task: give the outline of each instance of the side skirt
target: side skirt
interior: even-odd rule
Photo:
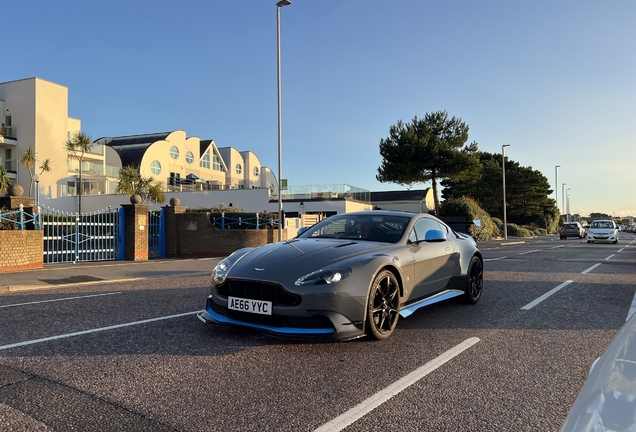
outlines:
[[[458,296],[463,295],[465,291],[457,290],[446,290],[429,297],[408,305],[401,308],[399,314],[404,318],[408,317],[420,308],[426,306]]]

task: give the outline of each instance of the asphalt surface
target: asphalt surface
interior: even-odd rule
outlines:
[[[73,285],[110,282],[119,282],[153,278],[160,278],[198,276],[210,275],[214,266],[220,258],[202,258],[200,259],[156,259],[145,261],[104,261],[52,264],[47,264],[41,269],[10,272],[0,272],[0,293],[5,292],[22,291],[38,289],[56,288]],[[481,248],[524,243],[526,239],[509,238],[508,240],[494,240],[477,244]]]
[[[82,284],[129,281],[153,278],[166,278],[210,275],[219,258],[203,258],[199,259],[156,259],[145,261],[106,261],[75,263],[47,264],[41,269],[12,272],[0,273],[0,293],[7,292],[54,288]]]

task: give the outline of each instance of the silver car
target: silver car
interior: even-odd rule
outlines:
[[[587,233],[587,243],[603,242],[616,244],[619,240],[619,231],[617,226],[613,220],[596,220],[591,223]]]
[[[212,295],[208,297],[205,310],[198,317],[205,322],[249,327],[280,335],[344,340],[367,336],[381,340],[390,337],[396,328],[399,316],[406,317],[421,307],[457,296],[472,305],[481,299],[483,284],[483,258],[472,237],[454,231],[440,220],[431,215],[389,211],[364,211],[334,215],[320,222],[293,239],[256,248],[241,249],[220,262],[213,271]]]
[[[636,313],[624,325],[614,338],[603,354],[594,363],[586,382],[571,409],[561,429],[562,432],[636,431]]]

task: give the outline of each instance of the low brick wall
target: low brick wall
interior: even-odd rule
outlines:
[[[207,213],[180,213],[175,215],[175,221],[174,226],[167,225],[167,256],[174,258],[203,257],[217,257],[226,256],[241,248],[248,247],[256,247],[277,241],[278,237],[278,231],[270,229],[227,229],[223,230],[214,226],[210,221]],[[283,238],[286,239],[286,230],[283,230]]]
[[[0,230],[0,273],[5,272],[43,268],[43,231],[39,230]]]

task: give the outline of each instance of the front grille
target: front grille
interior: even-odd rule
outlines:
[[[243,322],[253,324],[284,328],[322,329],[327,328],[332,329],[334,328],[331,322],[327,317],[320,315],[313,315],[309,317],[299,317],[275,315],[265,315],[231,310],[225,307],[212,302],[212,308],[215,312],[232,319]]]
[[[279,284],[248,280],[227,279],[223,284],[217,286],[218,294],[226,298],[230,296],[234,297],[257,300],[269,301],[276,306],[296,306],[300,305],[302,299],[299,295],[293,294],[287,291]]]

